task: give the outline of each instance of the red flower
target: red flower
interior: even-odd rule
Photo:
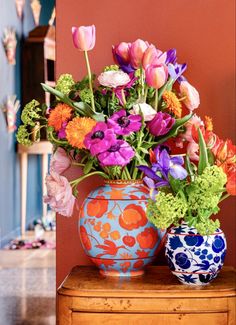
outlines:
[[[128,230],[138,229],[138,228],[143,226],[146,225],[147,221],[146,215],[145,212],[142,207],[138,206],[137,206],[134,204],[129,204],[124,210],[122,214],[120,215],[119,220],[120,226],[125,229]]]
[[[98,218],[101,218],[107,210],[108,206],[108,201],[103,199],[103,200],[92,199],[91,201],[90,199],[87,205],[87,212],[89,216],[94,216]]]

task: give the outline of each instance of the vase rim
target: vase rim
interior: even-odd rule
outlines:
[[[113,180],[109,179],[105,179],[104,182],[105,184],[114,185],[121,185],[138,184],[143,184],[143,180],[141,179],[137,179],[125,180],[119,179]]]

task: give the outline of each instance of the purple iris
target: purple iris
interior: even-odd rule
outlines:
[[[187,68],[187,64],[176,64],[178,63],[172,64],[170,63],[168,66],[168,70],[169,74],[174,81],[177,80],[179,81],[177,82],[183,81],[185,79],[182,75]]]
[[[94,127],[90,133],[88,133],[85,137],[84,144],[86,148],[90,150],[91,154],[94,156],[108,149],[111,145],[116,143],[116,137],[113,130],[112,129],[108,129],[107,124],[103,122],[98,122]]]
[[[66,138],[66,131],[65,130],[68,123],[69,122],[64,122],[63,121],[62,126],[58,133],[58,137],[59,139],[63,139]]]
[[[175,64],[177,59],[176,54],[176,49],[171,49],[167,51],[166,54],[166,60],[165,62],[167,66],[170,63]]]
[[[139,115],[131,115],[127,116],[125,110],[120,110],[112,115],[107,121],[108,127],[113,129],[115,134],[122,135],[128,135],[132,133],[132,132],[139,131],[141,127],[142,123],[141,122],[142,117]]]
[[[114,166],[116,165],[121,166],[126,166],[135,155],[135,153],[131,146],[125,141],[121,140],[117,140],[116,143],[112,144],[107,150],[101,153],[97,156],[99,160],[103,166]]]
[[[161,150],[163,151],[156,151],[157,162],[153,164],[151,168],[146,166],[138,166],[137,168],[142,171],[145,175],[144,180],[147,185],[151,190],[151,198],[153,198],[157,192],[157,188],[165,186],[169,186],[169,173],[173,178],[182,180],[186,178],[188,174],[186,170],[182,167],[184,160],[182,156],[170,157],[166,149]]]
[[[157,162],[152,165],[152,171],[153,169],[156,173],[158,170],[167,181],[169,173],[173,178],[182,180],[186,178],[188,174],[187,171],[181,166],[184,164],[184,160],[182,156],[178,156],[170,157],[166,149],[163,149],[160,154],[158,159]]]
[[[147,127],[148,127],[151,134],[155,136],[158,136],[167,134],[174,124],[175,123],[175,119],[171,117],[168,113],[158,112],[157,113],[153,119],[149,122],[147,123]]]

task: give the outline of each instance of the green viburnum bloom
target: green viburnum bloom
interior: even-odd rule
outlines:
[[[219,212],[219,208],[218,205],[225,185],[227,181],[227,176],[222,170],[222,169],[215,165],[205,168],[202,174],[196,177],[195,181],[189,185],[186,189],[187,194],[188,198],[188,205],[192,215],[188,217],[190,223],[203,235],[213,233],[218,226],[220,225],[218,220],[214,221],[210,219],[211,215]]]
[[[38,101],[34,100],[32,100],[32,101],[25,105],[25,106],[22,112],[21,117],[22,122],[26,125],[35,126],[35,122],[41,118],[41,114],[38,114],[42,111],[40,107],[39,108],[40,103]]]
[[[80,90],[79,95],[82,101],[87,103],[90,104],[91,102],[92,91],[88,88],[83,88],[85,89]]]
[[[55,89],[66,95],[68,95],[75,83],[71,74],[62,74],[57,81]]]
[[[120,70],[119,66],[117,65],[109,65],[111,66],[106,66],[103,71],[105,72],[108,71],[116,71]]]
[[[157,228],[164,229],[168,228],[172,223],[177,224],[179,220],[184,217],[187,210],[187,203],[183,197],[179,196],[174,196],[170,193],[166,194],[160,190],[155,197],[156,201],[149,200],[147,211],[147,217]]]
[[[21,125],[18,129],[18,130],[16,137],[19,144],[20,142],[22,145],[29,146],[33,144],[33,142],[29,139],[30,135],[28,131],[26,126],[25,125]]]

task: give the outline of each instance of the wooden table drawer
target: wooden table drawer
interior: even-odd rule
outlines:
[[[212,325],[223,325],[227,324],[227,313],[215,313],[193,314],[135,314],[107,313],[84,313],[72,312],[72,324],[75,325],[112,325],[119,325],[123,322],[127,325],[141,325],[145,324],[150,325],[156,325],[160,324],[171,325],[190,325],[188,324],[195,325],[203,324]]]

